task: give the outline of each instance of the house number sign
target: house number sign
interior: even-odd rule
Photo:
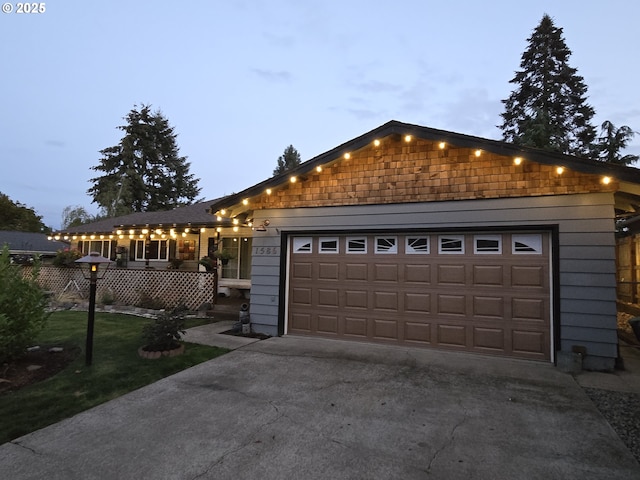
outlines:
[[[280,248],[278,247],[253,247],[253,256],[279,256],[279,252]]]

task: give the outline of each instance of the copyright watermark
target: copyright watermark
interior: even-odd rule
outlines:
[[[46,12],[46,2],[38,2],[24,3],[20,2],[15,4],[8,2],[2,3],[1,9],[3,13],[8,14],[14,13],[17,14],[41,14]]]

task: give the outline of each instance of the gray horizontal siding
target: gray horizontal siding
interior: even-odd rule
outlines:
[[[270,224],[266,232],[254,232],[253,246],[280,246],[279,232],[305,232],[373,230],[377,229],[396,230],[420,228],[443,231],[449,229],[468,228],[480,231],[484,228],[496,228],[557,226],[559,249],[559,300],[560,316],[553,321],[560,322],[561,342],[563,350],[578,341],[582,344],[592,342],[594,347],[590,354],[615,355],[616,345],[615,292],[615,252],[613,195],[609,193],[548,196],[522,198],[379,205],[282,209],[262,210],[256,213],[255,224],[269,218]],[[272,307],[271,299],[273,290],[263,290],[280,284],[280,259],[259,257],[253,259],[252,284],[258,287],[252,294],[258,304]],[[592,305],[597,310],[598,320],[585,317],[585,305]],[[265,325],[277,326],[277,311],[271,317],[267,315],[262,319]]]

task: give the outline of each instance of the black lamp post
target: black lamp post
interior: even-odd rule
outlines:
[[[88,367],[92,364],[93,338],[93,334],[95,314],[95,305],[97,280],[103,278],[110,263],[110,259],[103,257],[97,252],[92,252],[87,255],[75,261],[80,268],[85,279],[90,280],[90,291],[88,311],[88,318],[85,357],[85,362]]]

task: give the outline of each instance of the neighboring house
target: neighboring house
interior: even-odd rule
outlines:
[[[34,232],[8,231],[0,231],[0,248],[7,243],[10,254],[14,261],[20,263],[29,263],[35,256],[40,257],[43,263],[50,263],[55,256],[58,250],[69,248],[69,244],[59,241],[50,242],[46,234]]]
[[[152,268],[157,269],[178,268],[182,270],[204,270],[198,263],[202,257],[211,256],[217,251],[223,249],[231,253],[232,257],[227,264],[219,268],[219,286],[246,289],[250,289],[251,239],[251,227],[234,224],[230,219],[219,221],[207,213],[209,206],[220,199],[201,202],[167,211],[147,212],[134,213],[65,229],[55,233],[54,238],[70,242],[72,247],[78,249],[84,254],[95,251],[115,262],[114,267],[127,268]]]
[[[617,356],[615,222],[618,213],[636,211],[640,201],[640,170],[531,149],[481,138],[392,121],[304,163],[296,168],[208,205],[218,221],[253,227],[251,278],[251,319],[254,330],[274,335],[296,334],[414,346],[434,347],[555,362],[559,355],[583,352],[585,369],[612,369]]]

